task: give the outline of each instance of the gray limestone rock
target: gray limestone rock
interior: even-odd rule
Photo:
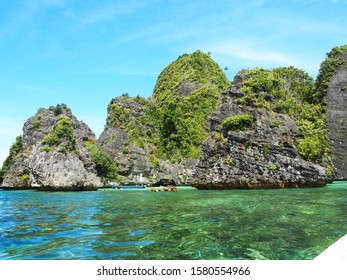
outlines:
[[[300,157],[295,143],[300,136],[295,122],[287,115],[269,111],[263,108],[256,108],[249,106],[241,106],[234,102],[234,98],[242,93],[233,85],[227,92],[223,93],[223,103],[215,111],[209,121],[212,130],[214,131],[209,139],[204,143],[199,162],[193,172],[191,185],[200,189],[223,189],[242,188],[246,189],[269,188],[300,187],[321,187],[333,179],[327,175],[327,169],[320,165],[305,160]],[[252,126],[243,131],[236,131],[220,127],[225,118],[243,114],[253,116]]]
[[[97,175],[94,163],[92,162],[88,152],[83,143],[85,139],[95,139],[95,135],[84,122],[77,120],[66,106],[59,106],[48,109],[39,109],[36,115],[28,119],[23,128],[23,141],[24,151],[19,154],[11,167],[4,180],[1,187],[6,190],[19,189],[28,189],[35,188],[40,190],[61,191],[94,190],[102,184]],[[47,144],[45,139],[53,134],[53,132],[61,116],[65,116],[73,128],[71,140],[63,135],[54,144]],[[73,143],[72,148],[67,147],[69,141]]]
[[[105,128],[98,140],[98,145],[99,149],[108,154],[115,162],[121,179],[128,179],[146,184],[151,184],[163,179],[172,179],[178,184],[188,184],[191,177],[193,168],[197,164],[197,159],[185,159],[178,163],[172,163],[169,161],[156,158],[151,160],[151,156],[155,148],[151,143],[141,147],[129,136],[130,131],[125,129],[130,122],[137,126],[136,119],[141,117],[145,112],[143,105],[138,102],[134,99],[128,96],[122,96],[112,100],[108,108],[108,114]],[[148,130],[154,129],[148,125],[142,122],[142,130]],[[188,87],[194,87],[194,85],[185,85]],[[189,91],[187,88],[183,90]],[[120,114],[117,113],[119,109]]]
[[[332,155],[332,159],[338,173],[338,179],[347,179],[347,151],[346,147],[347,131],[347,67],[341,67],[333,76],[330,81],[327,93],[327,107],[326,111],[327,113],[329,133],[330,145],[333,151]],[[347,60],[346,56],[345,58],[346,62]]]

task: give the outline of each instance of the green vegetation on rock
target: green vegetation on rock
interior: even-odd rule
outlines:
[[[277,170],[277,168],[278,168],[276,164],[272,162],[269,162],[266,166],[267,169],[273,171]]]
[[[201,150],[201,144],[207,137],[207,133],[206,120],[220,104],[220,93],[228,87],[229,82],[217,63],[214,62],[210,56],[199,51],[197,51],[189,55],[183,55],[164,69],[159,76],[153,92],[153,97],[155,101],[156,111],[156,123],[159,129],[160,137],[160,141],[158,147],[160,156],[170,159],[178,160],[183,157],[188,158],[197,158]]]
[[[71,109],[69,108],[68,107],[66,104],[62,103],[63,104],[57,104],[56,106],[52,106],[48,109],[54,112],[55,116],[57,116],[63,114],[64,112],[68,115],[72,115]]]
[[[43,138],[42,144],[47,145],[41,150],[48,152],[48,147],[50,148],[59,146],[59,152],[66,153],[67,151],[71,152],[76,151],[76,142],[73,125],[70,118],[64,115],[59,115],[58,120],[52,131],[47,135]]]
[[[304,159],[315,162],[321,162],[324,157],[330,153],[329,144],[327,133],[325,110],[325,101],[322,97],[319,103],[315,91],[315,85],[313,79],[306,73],[293,67],[283,67],[270,70],[259,68],[240,71],[238,75],[242,78],[240,88],[245,95],[234,100],[241,105],[259,107],[263,107],[271,111],[286,114],[294,118],[302,137],[296,142],[300,154]]]
[[[43,149],[42,147],[40,151],[42,152],[46,152],[46,153],[51,151],[52,149],[52,148],[48,146],[44,146]]]
[[[248,114],[241,114],[243,115],[238,115],[230,117],[224,120],[221,125],[223,129],[228,130],[232,130],[236,132],[243,131],[251,127],[253,119],[253,116]]]
[[[205,85],[213,88],[215,87],[219,89],[218,94],[226,88],[229,84],[227,78],[218,65],[209,55],[198,50],[193,53],[181,55],[177,60],[168,65],[160,74],[157,81],[153,92],[153,96],[156,100],[158,107],[165,105],[167,100],[174,99],[178,96],[184,97],[188,97],[195,91],[200,89]]]
[[[228,87],[229,83],[224,73],[208,54],[197,51],[191,54],[183,55],[166,67],[159,76],[154,90],[153,97],[149,99],[140,97],[132,98],[125,94],[109,105],[110,119],[112,124],[125,130],[128,134],[128,139],[140,147],[145,149],[152,163],[158,165],[151,155],[155,155],[155,158],[169,159],[173,162],[179,161],[183,158],[198,158],[201,151],[201,144],[208,136],[208,128],[206,124],[207,119],[220,104],[220,93]]]
[[[30,175],[26,173],[21,176],[22,183],[26,185],[30,177]]]
[[[146,144],[155,142],[157,134],[156,124],[155,109],[151,100],[138,96],[134,98],[130,97],[128,94],[124,94],[119,97],[109,105],[109,115],[111,124],[125,130],[128,134],[128,140],[134,143],[139,147],[144,148]],[[123,151],[124,154],[130,153],[129,152],[128,142]]]
[[[15,141],[10,148],[10,153],[8,157],[5,160],[0,171],[0,183],[2,182],[6,175],[9,170],[15,161],[17,156],[22,152],[24,151],[23,141],[23,137],[21,136],[17,136]]]
[[[123,107],[123,106],[117,104],[113,104],[111,105],[112,113],[112,123],[118,127],[125,129],[129,123],[131,119],[131,109]]]
[[[105,153],[99,150],[99,149],[96,145],[95,141],[93,139],[89,139],[83,142],[88,151],[92,161],[95,164],[97,173],[99,177],[101,177],[103,182],[105,183],[108,181],[117,181],[119,180],[116,166],[110,157]]]
[[[327,52],[327,58],[321,63],[319,73],[317,77],[316,84],[316,92],[314,93],[313,100],[316,103],[322,103],[326,106],[326,97],[329,84],[332,76],[336,73],[341,66],[347,68],[347,60],[341,59],[340,56],[347,53],[347,45],[342,46],[333,48],[328,54]]]
[[[35,129],[39,129],[40,127],[40,122],[38,121],[34,121],[33,124]]]

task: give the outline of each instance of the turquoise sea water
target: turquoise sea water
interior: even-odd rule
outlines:
[[[182,189],[176,193],[152,193],[147,190],[130,191],[102,190],[95,192],[61,193],[52,193],[29,191],[0,191],[0,259],[191,259],[312,259],[334,242],[347,233],[347,182],[337,182],[324,188],[312,189],[202,191],[194,189]]]

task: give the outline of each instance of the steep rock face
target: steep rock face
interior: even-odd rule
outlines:
[[[191,54],[186,54],[181,56],[165,68],[160,74],[157,80],[153,93],[153,98],[155,103],[157,122],[157,129],[159,133],[159,140],[158,150],[165,157],[175,161],[179,161],[184,158],[198,158],[201,151],[201,144],[208,137],[209,127],[205,125],[207,119],[220,104],[220,93],[228,88],[230,84],[225,75],[216,62],[207,54],[197,51]]]
[[[133,98],[126,95],[113,99],[108,107],[108,115],[105,129],[98,140],[98,145],[100,149],[110,155],[116,163],[121,178],[140,180],[145,183],[154,183],[162,179],[172,179],[178,184],[188,184],[191,173],[201,151],[201,144],[207,138],[209,127],[205,124],[208,118],[220,103],[220,92],[227,88],[229,83],[224,73],[208,54],[197,51],[191,54],[182,55],[163,70],[159,76],[153,92],[153,97],[147,99],[139,97]]]
[[[39,109],[36,115],[28,119],[23,128],[22,148],[12,160],[1,187],[4,189],[24,189],[37,188],[40,190],[62,190],[66,191],[75,190],[93,190],[102,184],[97,175],[95,167],[83,142],[88,139],[95,139],[95,136],[86,124],[76,119],[65,105],[61,106],[59,106],[48,109]]]
[[[148,115],[148,113],[153,110],[149,103],[153,101],[139,97],[133,98],[127,95],[112,99],[108,107],[107,123],[104,130],[98,140],[98,147],[113,159],[117,167],[121,179],[128,179],[147,184],[151,184],[163,179],[172,179],[178,184],[186,184],[191,175],[192,167],[196,164],[197,160],[191,159],[192,160],[185,159],[180,163],[173,163],[168,160],[156,158],[156,147],[154,141],[150,141],[149,136],[155,137],[157,132],[155,125]]]
[[[332,159],[338,173],[338,179],[347,179],[347,150],[346,146],[347,132],[347,56],[347,45],[341,47],[335,48],[329,53],[327,59],[322,64],[319,79],[320,84],[325,83],[323,77],[329,82],[327,88],[323,88],[324,92],[326,95],[327,104],[326,111],[328,120],[329,136],[331,148],[333,152],[332,155]]]
[[[144,112],[144,108],[140,103],[128,96],[124,95],[124,96],[119,97],[112,100],[108,107],[108,111],[107,122],[104,130],[98,140],[98,147],[113,158],[118,169],[118,173],[122,176],[126,177],[139,170],[139,177],[142,172],[144,176],[149,176],[151,167],[150,160],[146,158],[146,154],[144,150],[136,145],[134,142],[129,140],[129,134],[130,130],[125,127],[131,121],[136,127],[136,121]]]
[[[232,86],[223,95],[223,103],[215,111],[209,121],[212,132],[211,137],[204,143],[200,160],[193,173],[191,184],[199,189],[222,189],[243,188],[247,189],[297,187],[320,187],[333,180],[334,172],[323,154],[318,157],[317,147],[313,145],[301,150],[297,147],[308,139],[308,143],[315,143],[310,135],[302,136],[303,127],[298,127],[297,123],[308,125],[306,120],[295,118],[281,112],[280,106],[284,105],[282,97],[289,101],[285,111],[290,111],[292,104],[297,103],[296,111],[293,115],[299,114],[301,110],[298,99],[288,91],[283,93],[283,97],[276,91],[281,87],[287,88],[294,83],[288,80],[277,89],[278,82],[284,77],[274,75],[278,73],[289,72],[283,70],[265,73],[261,69],[256,72],[261,74],[260,85],[252,78],[252,90],[247,94],[249,87],[245,87],[247,77],[243,74],[237,75]],[[269,77],[275,82],[270,86],[263,86],[270,84]],[[303,106],[308,106],[307,102],[303,102]],[[298,72],[289,69],[291,73]],[[261,90],[255,88],[260,86]]]

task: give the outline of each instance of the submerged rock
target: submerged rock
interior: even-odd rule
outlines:
[[[6,190],[21,189],[30,189],[34,188],[47,191],[58,191],[95,190],[101,183],[100,179],[97,175],[95,165],[90,158],[89,153],[83,142],[88,139],[95,139],[95,135],[85,123],[76,119],[65,105],[60,105],[46,109],[39,109],[36,115],[28,119],[23,128],[22,149],[12,160],[1,187]]]

